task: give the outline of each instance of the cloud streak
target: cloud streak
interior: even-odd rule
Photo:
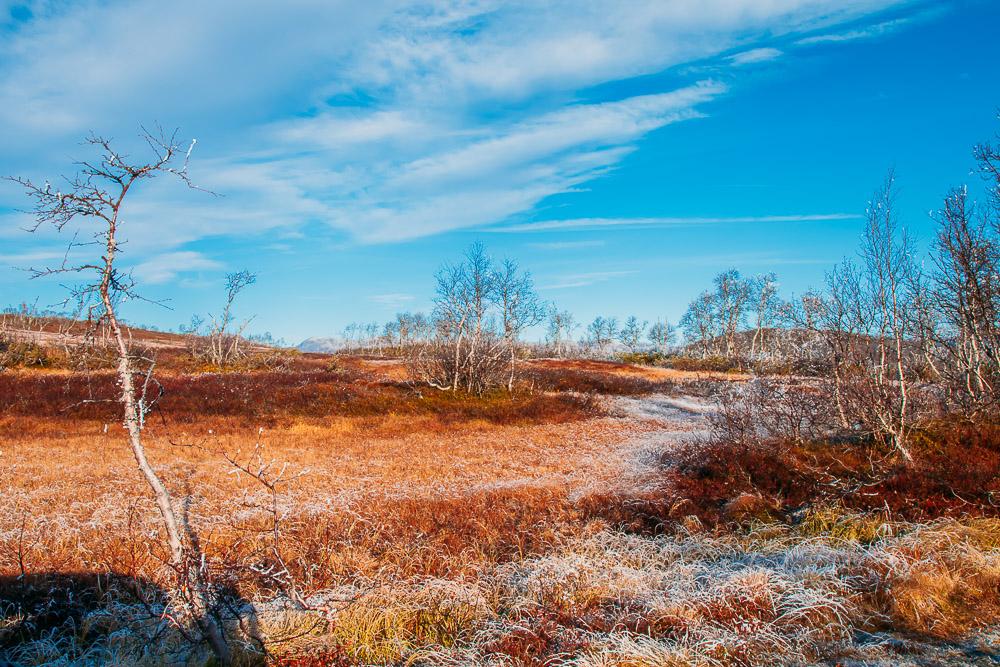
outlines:
[[[480,231],[496,233],[518,233],[552,231],[581,231],[599,229],[683,226],[731,224],[762,224],[841,221],[861,219],[859,214],[837,213],[833,214],[811,214],[789,215],[709,217],[660,217],[638,218],[581,218],[561,220],[550,220],[486,228]]]
[[[191,169],[201,184],[227,195],[224,201],[178,195],[157,183],[133,202],[131,248],[156,279],[155,257],[204,238],[242,236],[319,224],[356,243],[393,243],[459,229],[478,228],[532,215],[550,197],[571,192],[611,172],[652,133],[673,124],[702,117],[729,88],[720,80],[706,80],[648,94],[594,99],[592,88],[720,56],[731,70],[784,55],[764,42],[804,34],[814,44],[875,13],[910,0],[788,0],[780,3],[755,0],[613,0],[537,2],[376,0],[361,5],[345,0],[295,0],[273,7],[222,0],[164,3],[85,0],[75,4],[35,3],[28,19],[4,28],[0,46],[0,171],[51,173],[65,164],[65,147],[91,127],[113,136],[132,135],[137,120],[171,119],[202,139]]]
[[[775,48],[767,47],[761,47],[738,53],[729,57],[729,61],[734,65],[741,66],[766,62],[774,60],[782,56],[783,52]]]
[[[552,283],[540,285],[540,290],[558,290],[585,287],[615,279],[637,274],[637,270],[619,270],[617,271],[602,271],[571,274],[556,278]]]
[[[856,40],[876,38],[893,32],[912,22],[911,18],[900,18],[902,19],[891,20],[860,28],[833,33],[829,33],[810,36],[797,40],[795,44],[802,45],[829,44],[847,42]]]
[[[133,268],[132,273],[143,282],[149,284],[163,284],[174,280],[182,274],[200,271],[213,271],[223,268],[220,263],[194,251],[180,251],[156,255],[140,263]]]

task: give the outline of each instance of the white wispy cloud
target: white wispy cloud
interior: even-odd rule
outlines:
[[[386,293],[368,296],[368,300],[379,305],[391,308],[398,308],[412,302],[417,298],[413,295],[404,293]]]
[[[743,45],[752,47],[754,38],[766,35],[772,37],[830,26],[902,3],[907,0],[853,0],[849,4],[832,0],[786,0],[782,2],[755,0],[633,0],[625,4],[616,0],[534,2],[530,0],[417,3],[392,18],[377,39],[371,41],[348,75],[355,86],[389,88],[393,97],[434,105],[450,104],[456,99],[521,100],[542,91],[572,91],[598,83],[660,71],[668,67],[709,57]]]
[[[223,267],[220,263],[207,257],[201,253],[193,251],[177,251],[153,256],[133,267],[132,274],[147,284],[160,284],[169,282],[177,278],[180,274],[205,270],[217,270]]]
[[[636,274],[639,271],[631,270],[619,270],[617,271],[602,271],[581,273],[564,275],[556,278],[550,283],[540,285],[540,289],[545,290],[554,290],[585,287],[598,283]]]
[[[259,4],[252,7],[236,0],[112,1],[85,0],[73,3],[34,2],[34,18],[0,40],[0,121],[18,131],[3,134],[9,148],[26,145],[42,136],[77,134],[93,128],[111,132],[131,130],[136,122],[168,118],[171,122],[216,127],[228,118],[246,122],[256,112],[274,110],[277,95],[302,97],[313,83],[317,65],[330,69],[362,42],[373,37],[381,23],[402,4],[393,0],[372,0],[362,4],[319,0],[293,0],[278,4]]]
[[[212,236],[243,236],[319,223],[362,243],[394,242],[457,229],[490,225],[532,212],[551,195],[570,192],[616,168],[652,131],[705,114],[704,107],[728,90],[720,81],[708,81],[648,95],[601,101],[581,96],[581,90],[744,49],[729,59],[732,67],[780,56],[762,41],[829,30],[910,0],[788,0],[781,2],[754,0],[614,0],[533,2],[529,0],[372,0],[361,5],[343,0],[295,0],[279,5],[247,5],[234,0],[120,1],[85,0],[76,4],[32,3],[33,17],[0,40],[0,170],[49,176],[65,166],[67,146],[91,128],[116,137],[133,134],[137,120],[177,122],[201,140],[191,168],[200,183],[227,196],[221,199],[182,195],[156,182],[131,204],[129,236],[137,261],[165,252],[183,252],[186,243]]]
[[[328,223],[349,230],[354,237],[367,242],[395,241],[490,223],[531,209],[547,197],[567,191],[610,170],[649,132],[673,123],[698,117],[697,106],[725,92],[723,84],[707,81],[669,93],[634,97],[611,103],[576,105],[507,126],[493,128],[488,136],[462,140],[449,149],[434,152],[405,163],[383,165],[383,169],[339,194],[340,206]]]
[[[186,242],[207,228],[230,234],[237,227],[252,232],[308,222],[323,223],[365,243],[391,242],[492,223],[531,209],[548,196],[566,192],[614,168],[646,134],[661,127],[701,116],[697,107],[726,92],[723,84],[709,80],[666,93],[631,97],[613,102],[568,105],[505,123],[495,122],[458,132],[424,123],[425,134],[377,132],[392,148],[364,146],[362,140],[329,147],[325,138],[306,148],[308,136],[330,137],[329,115],[283,122],[264,133],[291,141],[291,148],[275,142],[265,153],[234,161],[209,161],[192,167],[196,177],[204,173],[206,186],[228,197],[202,204],[198,213],[197,192],[184,198],[173,236]],[[151,210],[168,202],[166,194],[136,208],[138,216],[151,231],[142,238],[155,238],[157,226]]]
[[[837,43],[879,37],[890,33],[912,22],[912,18],[900,18],[854,29],[837,32],[809,36],[795,41],[799,45],[808,45],[828,43]]]
[[[485,228],[480,231],[500,233],[518,233],[529,232],[590,230],[604,228],[705,225],[728,224],[816,222],[852,220],[862,218],[859,214],[836,213],[830,214],[775,215],[765,216],[679,217],[615,218],[581,218],[532,222]]]
[[[47,262],[51,263],[63,259],[64,254],[48,250],[42,250],[40,251],[29,251],[20,253],[0,254],[0,265],[5,265],[10,267],[23,269],[35,265],[40,262]]]
[[[290,121],[276,124],[273,128],[274,140],[314,148],[324,148],[336,151],[346,151],[360,145],[382,144],[414,138],[418,136],[426,137],[436,131],[432,126],[401,110],[383,111],[373,111],[354,108],[341,109],[330,109],[319,115],[306,120]]]
[[[739,66],[766,62],[774,60],[782,56],[783,52],[775,48],[767,47],[762,47],[745,51],[732,55],[727,59],[734,65]]]

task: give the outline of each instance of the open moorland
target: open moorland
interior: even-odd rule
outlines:
[[[248,2],[225,0],[9,0],[0,9],[0,667],[1000,667],[1000,75],[996,55],[1000,0],[423,0]]]
[[[994,664],[995,625],[1000,619],[1000,524],[995,507],[997,441],[978,430],[954,438],[980,437],[975,457],[952,459],[960,444],[928,431],[914,467],[864,465],[877,449],[779,442],[751,447],[732,438],[732,394],[749,404],[761,377],[590,360],[526,359],[517,389],[468,396],[419,385],[399,359],[268,351],[266,360],[223,371],[195,367],[181,337],[135,331],[136,344],[158,349],[160,401],[144,427],[148,455],[178,498],[204,571],[218,592],[216,614],[230,639],[236,662],[293,665],[505,665]],[[125,441],[116,403],[93,399],[115,394],[110,370],[59,368],[58,347],[35,335],[53,364],[0,372],[0,492],[5,501],[0,536],[0,647],[12,664],[205,664],[212,656],[171,613],[172,585],[159,521]],[[775,382],[808,396],[809,382],[788,376]],[[270,465],[271,488],[248,475]]]

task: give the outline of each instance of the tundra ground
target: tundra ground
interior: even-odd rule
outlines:
[[[183,504],[208,570],[231,602],[222,612],[243,660],[286,664],[571,665],[995,664],[990,634],[1000,618],[1000,523],[987,512],[953,512],[917,523],[888,513],[850,511],[830,504],[803,505],[794,521],[756,511],[751,493],[730,499],[724,519],[711,523],[677,491],[676,479],[664,462],[702,442],[717,385],[744,378],[589,362],[533,361],[521,394],[463,398],[408,385],[402,365],[394,362],[315,358],[292,369],[194,376],[182,368],[164,373],[163,413],[147,425],[148,452]],[[13,664],[196,664],[209,654],[185,640],[164,610],[168,602],[158,522],[109,405],[87,402],[90,390],[107,379],[55,371],[0,374],[0,492],[4,500],[0,530],[0,645]],[[225,460],[246,460],[256,448],[288,473],[277,497],[284,579],[261,570],[273,536],[268,493]],[[292,582],[312,608],[292,609],[280,581]]]

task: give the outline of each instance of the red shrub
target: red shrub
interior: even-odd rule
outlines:
[[[679,498],[690,501],[693,514],[712,522],[723,520],[726,506],[744,495],[759,496],[786,514],[813,503],[832,502],[861,511],[887,510],[900,519],[925,520],[942,516],[997,515],[1000,508],[991,500],[1000,490],[1000,430],[996,425],[937,424],[920,434],[915,447],[915,462],[910,466],[886,457],[872,446],[855,443],[808,443],[800,445],[777,440],[753,446],[721,442],[692,444],[669,454],[668,474]]]
[[[598,406],[589,399],[572,395],[516,394],[512,397],[504,392],[478,397],[424,388],[417,390],[405,384],[374,381],[356,372],[339,371],[267,371],[186,375],[163,375],[158,380],[163,391],[153,388],[152,397],[157,397],[156,410],[171,422],[194,423],[213,417],[236,417],[270,425],[285,418],[338,416],[347,417],[377,417],[395,414],[431,416],[446,424],[474,420],[505,424],[571,421],[595,414]],[[53,418],[116,421],[121,411],[115,400],[119,391],[113,373],[103,372],[88,374],[46,374],[34,373],[0,374],[0,414]]]

